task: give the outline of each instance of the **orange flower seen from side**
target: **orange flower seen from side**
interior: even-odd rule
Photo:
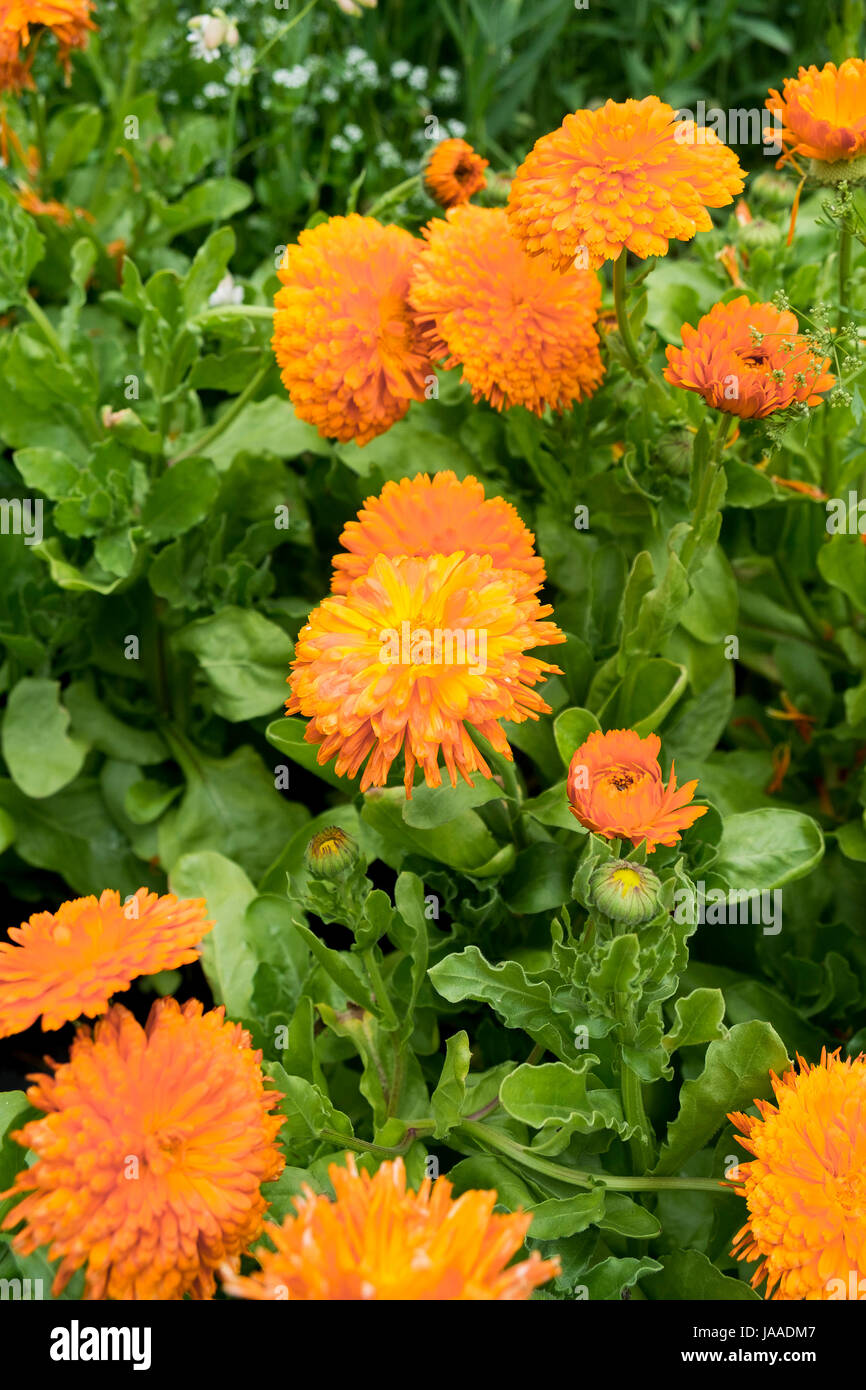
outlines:
[[[79,1028],[67,1064],[50,1063],[54,1075],[36,1075],[27,1099],[45,1114],[12,1136],[37,1154],[36,1163],[19,1173],[8,1195],[27,1194],[5,1217],[3,1229],[25,1226],[13,1239],[13,1247],[26,1255],[45,1245],[50,1259],[62,1259],[51,1291],[58,1295],[76,1270],[86,1265],[85,1299],[154,1300],[212,1297],[216,1267],[235,1263],[259,1233],[266,1204],[259,1186],[278,1177],[284,1164],[275,1140],[283,1118],[270,1113],[282,1095],[265,1087],[257,1053],[240,1024],[224,1021],[223,1007],[206,1013],[195,999],[181,1007],[171,998],[156,1001],[144,1028],[118,1004],[94,1028]]]
[[[434,374],[407,301],[410,271],[421,243],[404,229],[352,213],[301,232],[296,246],[289,246],[278,274],[283,286],[275,295],[273,348],[297,416],[317,428],[323,437],[363,444],[385,431],[405,415],[412,400],[424,400],[426,383]]]
[[[485,398],[498,410],[520,404],[540,416],[547,406],[560,412],[594,394],[604,375],[596,323],[601,297],[600,283],[593,271],[573,269],[561,276],[544,259],[527,256],[510,230],[505,210],[467,206],[451,209],[444,219],[435,219],[423,230],[427,242],[414,267],[409,296],[431,358],[444,360],[445,367],[460,366],[476,400]]]
[[[32,90],[34,86],[28,63],[21,61],[19,37],[16,32],[0,28],[0,93],[7,92],[17,93],[25,89]],[[8,163],[8,156],[4,147],[2,151],[4,162]],[[0,132],[4,145],[6,140],[5,127]],[[4,118],[0,114],[0,127],[4,127]]]
[[[462,139],[454,138],[441,142],[433,151],[426,165],[424,181],[428,190],[435,201],[446,208],[467,202],[474,194],[487,186],[484,171],[490,163],[478,154],[469,143]]]
[[[526,1213],[495,1214],[496,1191],[470,1190],[453,1200],[451,1183],[445,1178],[424,1179],[418,1192],[407,1187],[403,1160],[385,1161],[372,1177],[348,1154],[346,1166],[330,1165],[329,1176],[337,1196],[333,1202],[307,1187],[294,1201],[298,1215],[288,1215],[281,1226],[266,1224],[266,1233],[277,1249],[273,1252],[262,1246],[255,1252],[262,1268],[248,1278],[228,1273],[223,1280],[227,1291],[240,1297],[259,1300],[522,1301],[559,1272],[559,1260],[543,1260],[537,1251],[515,1266],[508,1263],[522,1245],[532,1218]]]
[[[472,475],[459,481],[451,469],[429,476],[423,473],[387,483],[378,497],[367,497],[357,519],[348,522],[339,540],[346,553],[333,556],[332,592],[346,594],[352,581],[366,574],[379,553],[394,558],[410,555],[452,554],[457,551],[490,557],[496,570],[508,571],[519,597],[527,597],[537,591],[546,579],[543,559],[534,552],[535,538],[522,521],[515,508],[501,497],[485,498],[483,485]]]
[[[826,371],[831,359],[816,358],[792,311],[778,309],[770,303],[751,303],[744,294],[729,303],[718,303],[699,322],[697,328],[687,324],[682,327],[683,347],[667,346],[664,376],[670,384],[699,393],[711,407],[745,418],[762,418],[800,402],[812,407],[822,402],[821,394],[835,385],[835,377]]]
[[[567,779],[567,793],[571,811],[586,828],[609,839],[626,838],[636,846],[646,842],[647,852],[653,852],[658,844],[674,846],[683,832],[709,809],[691,804],[697,785],[696,779],[678,788],[673,764],[669,782],[665,785],[658,759],[660,740],[654,733],[643,738],[631,729],[604,732],[593,732],[572,756]]]
[[[70,50],[86,47],[90,32],[97,27],[90,16],[94,8],[92,0],[0,0],[0,34],[13,35],[25,48],[32,39],[31,26],[37,28],[37,36],[43,29],[51,32],[58,41],[60,60],[68,74]]]
[[[307,716],[306,741],[319,745],[319,764],[336,757],[335,773],[353,777],[367,758],[359,789],[384,785],[394,759],[404,751],[406,796],[410,798],[415,766],[421,766],[428,786],[441,785],[440,752],[453,786],[459,773],[468,781],[472,772],[492,775],[466,727],[470,724],[509,760],[512,754],[498,720],[522,721],[550,711],[533,687],[556,667],[525,654],[530,650],[566,640],[555,624],[540,620],[553,611],[533,597],[518,599],[508,575],[494,569],[489,556],[456,554],[392,559],[378,554],[367,573],[352,583],[346,594],[328,597],[312,614],[297,639],[287,711]]]
[[[866,62],[858,58],[848,58],[838,67],[830,61],[820,69],[813,65],[807,68],[800,67],[797,78],[785,78],[782,94],[772,88],[765,104],[782,122],[781,139],[786,152],[781,162],[792,156],[808,157],[820,164],[854,160],[866,156]]]
[[[199,958],[199,942],[214,924],[206,919],[205,900],[179,900],[171,894],[160,897],[142,887],[125,905],[115,890],[105,890],[98,899],[93,896],[67,901],[55,912],[38,912],[19,928],[9,928],[10,942],[0,942],[0,1038],[28,1029],[41,1015],[43,1031],[57,1029],[80,1016],[93,1017],[106,1011],[112,994],[127,989],[135,978],[180,966]]]
[[[576,262],[598,269],[605,260],[616,260],[627,249],[642,259],[667,254],[670,239],[687,240],[713,226],[706,208],[726,206],[743,189],[745,176],[734,153],[709,129],[676,119],[674,109],[653,96],[618,103],[609,100],[597,110],[580,110],[566,117],[559,129],[539,139],[513,180],[507,207],[513,232],[529,254],[545,254],[559,270],[568,271]]]
[[[740,1259],[761,1261],[750,1282],[755,1287],[767,1279],[765,1297],[776,1300],[817,1300],[862,1299],[866,1288],[866,1055],[841,1060],[838,1052],[828,1056],[825,1049],[819,1064],[812,1066],[798,1057],[799,1070],[793,1068],[780,1079],[771,1073],[776,1105],[757,1099],[758,1119],[739,1112],[728,1116],[745,1137],[737,1140],[755,1157],[739,1166],[739,1176],[733,1183],[745,1198],[750,1218],[735,1238],[733,1252]]]

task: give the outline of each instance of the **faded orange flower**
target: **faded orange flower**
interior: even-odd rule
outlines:
[[[34,89],[29,63],[21,60],[19,36],[16,32],[0,28],[0,93],[7,91],[15,93],[25,89]],[[0,136],[3,142],[2,152],[4,163],[8,163],[6,144],[7,136],[5,126],[5,119],[0,112]]]
[[[734,153],[709,129],[676,118],[674,109],[654,96],[619,103],[609,100],[597,110],[580,110],[568,116],[557,130],[540,138],[513,180],[508,205],[512,231],[531,255],[546,254],[561,271],[569,270],[579,256],[582,264],[598,269],[605,260],[616,260],[627,249],[641,258],[667,254],[670,239],[687,240],[713,225],[706,208],[725,206],[743,189],[745,176]]]
[[[127,989],[136,977],[174,968],[199,958],[199,943],[214,924],[206,919],[205,900],[178,900],[172,893],[161,897],[141,887],[124,905],[117,891],[105,889],[98,900],[93,896],[63,902],[56,913],[38,912],[19,928],[9,928],[10,942],[0,942],[0,1038],[28,1029],[41,1014],[43,1031],[57,1029],[81,1016],[93,1017],[105,1011],[114,992]]]
[[[653,852],[658,844],[672,846],[680,840],[682,833],[709,809],[691,804],[698,783],[695,779],[678,788],[673,763],[669,783],[664,784],[658,758],[661,740],[655,733],[643,738],[632,730],[614,730],[594,733],[573,753],[567,779],[567,793],[572,813],[588,829],[609,839],[627,838],[636,846],[646,841],[647,852]]]
[[[387,482],[380,496],[367,498],[356,520],[349,521],[339,539],[346,552],[333,556],[332,592],[346,594],[351,582],[368,572],[376,555],[383,554],[393,558],[409,555],[453,554],[458,551],[491,557],[495,570],[508,571],[519,597],[525,598],[536,592],[546,579],[543,559],[534,552],[535,539],[511,504],[498,496],[486,500],[482,484],[472,475],[461,480],[449,469],[431,476],[422,473],[410,478]]]
[[[262,1246],[255,1253],[262,1268],[248,1278],[227,1272],[223,1279],[227,1291],[240,1297],[258,1300],[522,1301],[559,1272],[559,1260],[543,1260],[537,1251],[516,1265],[508,1263],[521,1247],[532,1219],[527,1213],[495,1213],[496,1191],[470,1190],[452,1200],[452,1185],[447,1178],[424,1179],[417,1193],[407,1186],[403,1159],[383,1162],[372,1177],[348,1154],[345,1168],[335,1162],[328,1171],[336,1196],[333,1202],[306,1186],[294,1202],[298,1215],[288,1215],[281,1226],[266,1224],[266,1233],[277,1249],[273,1252]]]
[[[94,8],[92,0],[0,0],[0,33],[13,34],[25,48],[31,41],[31,26],[50,31],[59,42],[59,59],[69,75],[69,50],[86,47],[90,32],[97,27],[90,16]]]
[[[797,78],[784,79],[782,96],[773,88],[764,105],[782,120],[781,136],[785,154],[780,163],[792,156],[804,156],[820,163],[851,161],[866,156],[866,62],[858,58],[848,58],[838,68],[830,61],[820,69],[813,65],[799,68]]]
[[[427,381],[436,378],[406,300],[411,267],[422,244],[403,229],[351,213],[301,232],[297,245],[286,248],[286,265],[277,271],[283,287],[276,292],[273,347],[297,416],[317,428],[323,437],[365,444],[404,416],[412,400],[424,400]]]
[[[86,210],[81,208],[71,209],[54,199],[43,200],[37,192],[26,185],[22,185],[16,194],[19,205],[32,215],[49,217],[62,227],[71,226],[76,216],[92,222],[94,217]]]
[[[816,358],[792,311],[778,309],[770,303],[751,303],[744,294],[728,303],[718,303],[700,319],[697,328],[685,323],[682,328],[683,347],[666,347],[667,365],[663,374],[671,384],[701,394],[709,406],[745,418],[762,418],[799,402],[812,406],[822,403],[821,393],[835,385],[835,377],[826,371],[831,359]]]
[[[86,1265],[85,1299],[151,1300],[208,1299],[215,1290],[214,1269],[227,1263],[233,1266],[259,1233],[266,1204],[259,1185],[277,1178],[285,1163],[275,1142],[283,1117],[269,1113],[282,1095],[265,1087],[260,1067],[261,1053],[251,1049],[249,1034],[237,1023],[225,1021],[223,1007],[205,1013],[197,1000],[180,1007],[172,998],[156,1001],[144,1028],[118,1004],[94,1028],[79,1028],[67,1064],[49,1063],[54,1075],[37,1075],[27,1093],[30,1103],[45,1113],[12,1136],[37,1154],[36,1163],[20,1172],[7,1195],[28,1194],[4,1217],[3,1230],[25,1223],[12,1246],[26,1255],[45,1245],[50,1259],[62,1259],[51,1292],[59,1294],[77,1269]]]
[[[465,202],[487,185],[484,170],[490,163],[478,154],[469,143],[462,139],[454,138],[442,141],[432,152],[426,166],[424,180],[428,190],[435,201],[446,209]]]
[[[466,727],[470,724],[509,760],[512,754],[498,720],[522,722],[550,709],[532,687],[559,668],[525,654],[530,650],[566,640],[555,624],[540,621],[553,610],[533,597],[519,599],[507,575],[494,569],[490,556],[455,554],[397,558],[377,555],[367,573],[352,583],[346,594],[327,598],[312,614],[297,639],[287,711],[310,718],[305,740],[319,746],[319,764],[336,757],[336,774],[354,776],[367,758],[359,789],[385,785],[391,765],[402,749],[405,760],[404,787],[410,798],[415,767],[421,766],[428,786],[441,785],[440,751],[452,784],[478,770],[487,778],[490,770]]]
[[[841,1060],[838,1052],[828,1055],[824,1049],[819,1065],[811,1066],[798,1056],[799,1071],[792,1067],[781,1079],[770,1073],[776,1104],[756,1099],[759,1118],[736,1112],[728,1117],[746,1137],[737,1139],[755,1158],[739,1166],[739,1177],[732,1181],[746,1202],[750,1218],[733,1240],[736,1258],[760,1261],[750,1283],[756,1288],[765,1278],[767,1299],[829,1301],[851,1298],[862,1299],[866,1288],[866,1055]]]
[[[498,410],[520,404],[540,416],[547,407],[561,411],[592,395],[603,377],[596,321],[601,299],[601,287],[593,271],[572,269],[567,275],[559,275],[546,261],[527,256],[510,232],[505,210],[464,206],[450,210],[444,219],[434,219],[423,231],[428,243],[414,266],[409,295],[430,356],[449,367],[463,366],[462,380],[471,386],[474,400],[484,397]]]

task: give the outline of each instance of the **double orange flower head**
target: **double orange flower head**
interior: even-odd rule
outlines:
[[[18,91],[33,85],[30,69],[36,47],[43,33],[51,33],[58,42],[60,61],[68,75],[70,50],[86,46],[90,31],[96,27],[90,16],[94,6],[92,0],[0,0],[0,90]]]
[[[607,839],[626,838],[636,847],[644,843],[651,854],[658,845],[672,846],[680,840],[681,833],[707,812],[708,807],[691,805],[698,781],[691,781],[678,788],[673,765],[669,781],[665,785],[659,761],[660,739],[654,733],[643,738],[631,729],[592,733],[573,755],[568,771],[567,792],[571,811],[582,825]]]

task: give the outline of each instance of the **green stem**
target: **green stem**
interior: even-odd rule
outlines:
[[[401,1026],[379,968],[375,953],[375,947],[369,947],[359,952],[367,970],[374,995],[385,1016],[385,1025],[388,1030],[398,1031]]]
[[[690,568],[697,547],[699,530],[708,513],[711,500],[717,478],[723,467],[721,458],[734,417],[727,412],[720,412],[715,436],[700,481],[691,523],[691,529],[683,544],[680,559],[686,569]]]
[[[48,317],[30,293],[26,291],[23,305],[33,320],[39,327],[48,343],[59,359],[66,365],[71,366],[70,359]]]
[[[40,176],[38,185],[44,194],[48,192],[47,174],[48,158],[45,104],[43,95],[40,91],[36,90],[30,93],[30,103],[32,116],[36,134],[40,165]]]
[[[838,258],[838,300],[837,333],[845,325],[850,316],[848,310],[848,283],[850,274],[853,242],[852,234],[847,222],[843,221],[841,226]]]
[[[135,90],[144,46],[148,34],[151,7],[147,0],[141,0],[136,8],[137,14],[128,51],[125,57],[126,64],[123,85],[114,107],[103,159],[91,195],[91,207],[95,207],[103,194],[106,182],[125,118],[128,114]]]
[[[234,421],[252,397],[270,370],[273,365],[269,356],[244,389],[213,425],[201,436],[172,458],[170,462],[173,465],[208,448]]]
[[[420,187],[422,175],[416,174],[387,191],[378,198],[364,214],[369,217],[377,217],[386,209],[393,204],[399,203],[409,193],[415,189]]]
[[[319,1131],[319,1137],[335,1144],[341,1148],[363,1153],[371,1153],[383,1158],[394,1158],[406,1153],[419,1134],[430,1132],[434,1127],[434,1121],[422,1121],[410,1127],[400,1145],[391,1147],[380,1145],[351,1136],[347,1136],[338,1131],[325,1127]]]
[[[499,1151],[523,1166],[556,1180],[575,1186],[590,1189],[600,1186],[613,1191],[660,1191],[687,1190],[720,1193],[734,1191],[718,1180],[685,1177],[659,1178],[648,1176],[620,1176],[578,1170],[554,1163],[537,1155],[502,1132],[472,1120],[463,1120],[454,1134],[463,1134],[479,1144]]]
[[[629,321],[626,302],[627,295],[626,272],[626,252],[623,250],[613,264],[613,280],[614,304],[620,335],[634,373],[644,380],[649,381],[649,373],[638,352]]]

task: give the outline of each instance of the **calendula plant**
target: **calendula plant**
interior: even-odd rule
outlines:
[[[393,7],[361,0],[218,8],[0,0],[0,858],[10,928],[0,954],[0,1279],[41,1280],[54,1299],[782,1300],[854,1298],[866,1271],[863,1171],[866,956],[860,909],[866,875],[866,522],[862,509],[866,78],[860,15],[836,5],[832,22],[773,3],[667,8],[653,2],[625,48],[608,16],[551,0]]]

